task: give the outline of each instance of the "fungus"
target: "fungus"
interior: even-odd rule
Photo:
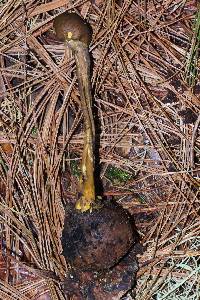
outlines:
[[[81,169],[80,188],[81,196],[76,204],[76,208],[82,212],[92,209],[92,204],[94,204],[95,198],[94,169],[94,148],[95,132],[94,121],[92,111],[92,102],[90,78],[90,59],[88,47],[91,40],[92,32],[90,28],[81,17],[74,13],[63,13],[55,18],[54,25],[55,31],[58,39],[66,43],[72,50],[75,58],[77,75],[84,118],[84,144],[82,158]]]
[[[90,212],[81,213],[72,207],[67,210],[64,227],[62,234],[62,240],[63,254],[69,263],[74,267],[80,270],[89,270],[96,271],[110,268],[118,262],[120,258],[124,256],[131,248],[135,241],[135,237],[133,234],[133,224],[131,220],[131,216],[122,208],[114,203],[106,203],[99,209],[95,209]]]
[[[108,201],[104,201],[102,206],[96,205],[96,201],[94,177],[94,153],[95,131],[94,121],[92,111],[92,101],[90,77],[90,59],[88,47],[91,40],[91,30],[84,20],[76,14],[72,13],[64,13],[55,18],[54,25],[55,31],[58,39],[66,43],[72,49],[75,59],[81,100],[84,119],[84,142],[81,167],[81,176],[80,180],[81,198],[77,200],[75,207],[68,207],[66,211],[65,222],[62,237],[63,254],[69,263],[76,268],[87,270],[99,270],[109,268],[119,261],[127,252],[132,246],[135,240],[131,218],[123,208],[115,204],[108,203]]]

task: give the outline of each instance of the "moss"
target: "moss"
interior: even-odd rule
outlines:
[[[138,194],[138,198],[137,196],[138,201],[142,204],[146,204],[147,202],[146,196],[142,194]]]
[[[37,127],[33,127],[31,131],[31,134],[35,136],[36,136],[38,131]]]
[[[77,160],[71,160],[70,164],[71,170],[72,175],[78,178],[80,177],[81,173],[80,167],[79,165],[79,161]]]
[[[107,169],[105,176],[111,181],[115,184],[121,184],[125,183],[132,178],[132,175],[126,171],[123,170],[119,168],[113,166],[109,166]]]

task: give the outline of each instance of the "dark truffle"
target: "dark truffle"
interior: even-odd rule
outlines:
[[[73,267],[84,270],[100,270],[109,268],[116,264],[128,251],[134,243],[135,239],[131,218],[127,212],[121,207],[115,204],[105,204],[102,208],[93,210],[91,213],[89,211],[82,213],[73,208],[66,214],[64,227],[62,235],[62,240],[63,254],[67,262],[69,262]]]

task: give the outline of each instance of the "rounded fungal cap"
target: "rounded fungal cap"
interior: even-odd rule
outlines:
[[[61,14],[54,19],[54,27],[57,37],[59,40],[64,42],[73,40],[75,41],[79,41],[83,43],[88,46],[90,44],[92,36],[92,31],[90,25],[85,22],[78,14],[74,13],[66,13],[66,12]]]

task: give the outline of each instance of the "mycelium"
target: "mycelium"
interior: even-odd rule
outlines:
[[[90,77],[90,57],[88,48],[91,41],[92,33],[88,24],[78,15],[74,13],[63,13],[55,18],[54,25],[55,31],[58,39],[66,44],[72,51],[75,58],[79,89],[83,112],[84,122],[84,142],[81,167],[80,188],[81,197],[76,201],[76,206],[67,210],[62,237],[63,254],[68,262],[75,268],[87,270],[100,270],[108,268],[112,266],[118,262],[122,256],[124,256],[133,244],[135,239],[132,225],[129,214],[121,207],[115,204],[108,203],[105,199],[102,206],[97,205],[95,189],[94,170],[94,154],[95,132],[94,120],[92,110],[92,99]]]

